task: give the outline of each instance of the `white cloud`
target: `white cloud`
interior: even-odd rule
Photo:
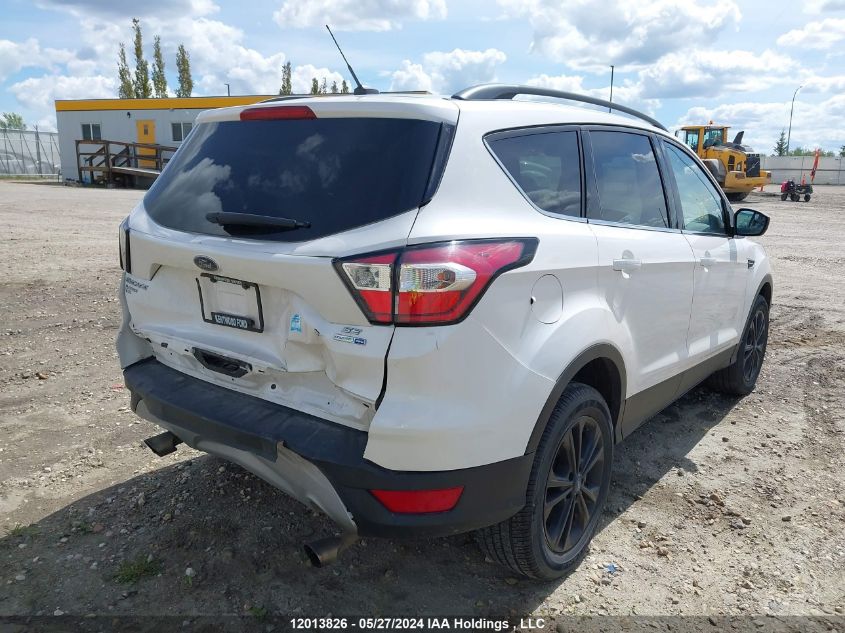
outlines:
[[[153,23],[156,27],[153,31],[162,33],[162,42],[168,42],[170,48],[174,49],[169,57],[173,59],[175,55],[174,42],[183,42],[189,53],[196,92],[200,94],[225,94],[226,88],[225,83],[231,84],[232,93],[249,94],[277,94],[281,81],[281,68],[287,58],[282,51],[268,55],[243,45],[244,34],[242,30],[219,21],[205,18],[193,19],[188,18],[172,22]]]
[[[813,14],[817,14],[825,12],[840,11],[845,10],[845,0],[807,0],[804,4],[804,9],[805,13]]]
[[[805,93],[817,93],[840,92],[845,92],[845,75],[838,75],[836,76],[812,76],[804,81],[802,91]]]
[[[555,0],[498,0],[500,4],[510,16],[526,16],[533,29],[532,49],[556,61],[563,62],[573,68],[596,70],[615,64],[619,70],[638,68],[655,61],[667,53],[684,50],[692,46],[710,43],[718,33],[728,27],[737,25],[741,18],[740,10],[734,0],[689,0],[685,2],[670,0],[654,0],[650,2],[631,2],[627,0],[608,0],[599,7],[589,0],[573,0],[566,2]]]
[[[0,83],[24,68],[38,67],[48,69],[53,69],[59,64],[65,63],[74,58],[70,51],[50,48],[42,49],[37,39],[30,38],[22,42],[16,42],[4,39],[0,40]]]
[[[55,128],[54,99],[117,97],[116,73],[119,42],[126,42],[129,65],[133,66],[131,22],[124,19],[119,22],[99,17],[79,16],[79,49],[74,51],[41,48],[36,38],[17,43],[0,39],[0,81],[24,68],[43,68],[46,74],[18,82],[9,88],[28,120]],[[184,15],[178,18],[154,17],[146,18],[142,24],[147,60],[151,59],[153,34],[160,34],[167,68],[172,75],[175,70],[176,46],[183,42],[190,54],[195,95],[226,94],[226,82],[231,85],[232,94],[277,94],[281,83],[281,69],[287,57],[280,51],[266,53],[244,44],[245,35],[242,30],[218,20],[192,15]],[[340,84],[344,77],[331,69],[307,65],[293,68],[293,86],[296,91],[309,92],[312,76]],[[181,4],[198,8],[194,11],[204,12],[206,4],[199,0],[186,0]],[[94,0],[76,0],[70,8],[75,10],[87,3],[94,5]]]
[[[325,77],[329,90],[334,81],[340,87],[345,77],[339,73],[324,67],[318,68],[309,64],[292,67],[292,88],[294,93],[310,93],[313,78],[317,78],[320,84]],[[349,87],[350,92],[354,89],[354,86],[350,82]]]
[[[578,75],[563,75],[551,76],[546,74],[542,74],[531,78],[525,82],[527,85],[572,92],[581,93],[585,92],[583,85],[583,77]]]
[[[652,98],[684,98],[717,97],[723,94],[762,90],[782,82],[784,74],[799,70],[798,64],[789,57],[767,50],[760,53],[742,50],[715,50],[694,49],[667,54],[648,67],[639,72],[642,94]]]
[[[33,114],[33,118],[37,118],[42,125],[55,130],[54,100],[59,99],[107,98],[116,95],[116,82],[114,78],[99,75],[87,76],[43,75],[45,76],[29,78],[14,84],[8,89],[14,94],[18,102]]]
[[[597,88],[586,88],[583,84],[583,77],[578,75],[565,75],[551,76],[544,74],[528,79],[525,83],[529,85],[576,93],[603,99],[610,99],[610,85]],[[643,98],[641,84],[626,81],[614,84],[613,102],[640,110],[654,116],[656,110],[660,107],[660,100]]]
[[[790,105],[789,101],[773,103],[748,102],[723,104],[711,108],[694,106],[677,120],[677,127],[687,124],[700,124],[711,120],[731,126],[732,134],[745,129],[744,142],[762,153],[771,153],[780,132],[788,127]],[[845,95],[839,94],[819,103],[796,101],[792,123],[791,146],[838,148],[845,143]]]
[[[845,18],[827,18],[820,21],[811,22],[799,29],[793,29],[777,38],[777,43],[781,46],[789,46],[824,50],[829,49],[845,39]]]
[[[72,14],[80,18],[94,16],[115,18],[128,22],[134,17],[141,19],[148,17],[169,17],[189,15],[205,15],[219,11],[219,7],[211,0],[144,0],[144,2],[133,3],[130,10],[124,2],[115,2],[111,0],[37,0],[36,4],[43,8],[58,9]]]
[[[404,60],[400,68],[390,73],[391,81],[390,90],[427,90],[431,92],[448,94],[476,84],[495,81],[497,67],[506,61],[505,52],[492,48],[482,51],[455,49],[449,52],[429,52],[424,55],[421,63],[413,63],[409,60]]]
[[[404,59],[399,69],[391,73],[391,83],[390,90],[415,90],[433,92],[438,92],[434,89],[433,80],[430,74],[424,69],[422,64],[414,63]]]
[[[283,28],[292,27],[298,28],[313,27],[322,27],[325,23],[338,30],[383,31],[401,28],[403,20],[433,20],[444,19],[447,14],[446,0],[284,0],[281,6],[273,15],[274,20]]]

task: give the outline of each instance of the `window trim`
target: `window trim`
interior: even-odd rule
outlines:
[[[585,162],[583,133],[581,127],[575,124],[546,125],[528,126],[490,132],[484,135],[482,140],[488,152],[499,167],[521,196],[530,204],[533,209],[546,216],[554,219],[587,223],[585,206],[586,202]],[[578,148],[580,181],[580,206],[579,215],[569,215],[551,212],[540,207],[529,197],[492,149],[491,142],[502,139],[555,133],[574,132]]]
[[[172,142],[177,142],[179,143],[184,142],[190,132],[193,128],[194,123],[186,121],[171,121],[171,138]],[[178,140],[174,138],[174,126],[178,126],[181,134],[181,139]],[[185,131],[185,125],[191,126],[187,133]]]
[[[102,128],[101,123],[88,122],[79,123],[80,125],[82,140],[86,142],[98,142],[102,141]],[[98,138],[94,138],[93,129],[96,126],[99,130]],[[85,139],[85,132],[84,132],[86,125],[89,129],[89,139]]]
[[[683,144],[693,152],[697,151],[698,146],[701,144],[701,134],[699,129],[694,130],[684,130],[684,135]],[[689,142],[689,136],[694,133],[695,134],[696,146],[694,150]]]
[[[721,203],[723,221],[725,225],[725,232],[721,233],[693,231],[686,229],[680,197],[676,181],[672,172],[671,188],[674,206],[676,207],[675,215],[678,219],[678,225],[681,231],[686,234],[695,235],[735,237],[735,228],[733,224],[733,215],[730,211],[731,207],[721,187],[699,157],[683,144],[677,142],[670,138],[661,136],[663,142],[674,147],[691,159],[705,175],[712,186],[716,189],[718,197]],[[665,157],[667,171],[671,169],[668,157]],[[663,152],[663,146],[660,151]]]
[[[671,203],[672,199],[662,167],[662,154],[656,141],[658,136],[648,130],[612,125],[587,125],[582,127],[585,137],[585,144],[588,148],[590,163],[590,172],[592,176],[592,192],[600,206],[601,202],[598,192],[597,177],[595,171],[591,132],[614,132],[638,135],[647,138],[654,154],[666,208],[668,227],[656,227],[590,218],[585,215],[586,220],[592,224],[640,230],[674,233],[680,233],[674,208]]]

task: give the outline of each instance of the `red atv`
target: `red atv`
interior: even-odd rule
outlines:
[[[800,200],[802,196],[805,202],[809,201],[813,192],[813,188],[811,184],[796,184],[794,180],[790,179],[781,183],[781,200],[784,201],[789,197],[794,203]]]

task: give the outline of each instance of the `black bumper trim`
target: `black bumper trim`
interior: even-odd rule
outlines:
[[[187,375],[150,358],[127,367],[124,371],[125,384],[133,395],[133,410],[138,406],[134,399],[143,400],[152,414],[202,436],[258,455],[273,462],[277,456],[277,443],[282,440],[285,446],[308,460],[355,464],[354,455],[362,455],[367,441],[367,433],[324,420],[315,416],[215,385]]]
[[[276,461],[278,443],[315,464],[329,480],[353,517],[361,535],[382,536],[437,536],[469,531],[505,520],[524,507],[527,483],[534,453],[487,465],[450,471],[426,472],[388,470],[363,459],[368,433],[191,377],[150,358],[127,367],[124,371],[125,382],[132,395],[133,411],[142,400],[150,413],[169,424],[178,436],[181,429],[215,442],[250,452],[270,461]],[[368,490],[373,489],[435,489],[464,485],[464,491],[455,508],[447,512],[427,514],[395,514],[383,507]]]

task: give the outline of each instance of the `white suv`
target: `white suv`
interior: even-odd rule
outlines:
[[[717,388],[738,395],[752,391],[765,353],[772,288],[769,263],[763,249],[743,236],[763,234],[769,218],[749,209],[734,211],[702,162],[651,118],[614,104],[631,117],[536,99],[557,96],[609,107],[601,100],[523,86],[485,85],[447,97],[405,94],[295,98],[205,112],[163,173],[120,228],[123,324],[116,342],[134,412],[168,431],[147,441],[156,454],[170,453],[180,442],[233,461],[336,521],[344,534],[307,547],[316,565],[327,561],[356,536],[444,535],[474,530],[488,555],[528,577],[555,578],[574,568],[593,535],[609,488],[613,447],[648,418],[709,376]]]

